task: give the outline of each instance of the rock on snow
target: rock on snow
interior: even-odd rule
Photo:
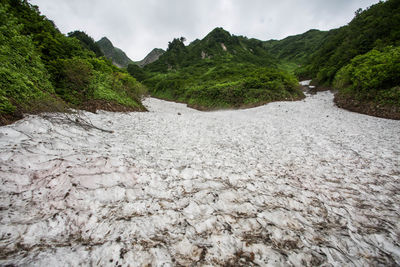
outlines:
[[[400,159],[400,122],[353,113],[335,108],[331,92],[322,92],[298,102],[278,102],[247,110],[208,112],[199,112],[179,104],[150,99],[144,101],[151,113],[84,113],[95,125],[115,131],[108,133],[62,124],[35,116],[30,116],[12,125],[0,128],[0,176],[1,182],[0,221],[0,264],[44,266],[94,265],[105,266],[143,266],[147,264],[157,266],[190,265],[221,265],[226,264],[287,266],[321,265],[328,266],[400,265]]]

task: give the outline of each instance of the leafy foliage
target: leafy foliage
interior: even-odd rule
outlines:
[[[165,53],[166,52],[162,49],[158,48],[154,48],[143,60],[136,62],[138,66],[143,67],[158,60],[161,55]]]
[[[83,47],[95,53],[96,56],[99,57],[104,56],[104,54],[97,43],[95,43],[94,39],[89,36],[84,32],[80,31],[76,31],[68,33],[68,36],[74,38],[78,39]]]
[[[236,64],[238,63],[220,64],[215,66],[204,63],[204,65],[197,65],[185,68],[175,72],[171,72],[167,74],[158,74],[143,82],[151,89],[151,94],[158,97],[170,100],[176,100],[185,102],[194,107],[210,109],[221,108],[249,106],[280,100],[291,100],[303,98],[302,92],[298,88],[298,81],[292,76],[285,72],[270,68],[264,67],[260,67],[246,63]]]
[[[358,56],[351,60],[351,63],[341,68],[337,74],[334,81],[334,86],[339,89],[340,94],[354,98],[358,100],[370,101],[384,105],[395,105],[400,107],[400,47],[394,47],[390,46],[380,50],[374,49],[363,55]]]
[[[196,40],[187,46],[184,45],[184,37],[176,38],[169,43],[168,50],[155,62],[145,66],[144,70],[148,73],[149,78],[143,81],[148,87],[152,95],[165,99],[185,102],[194,107],[207,109],[250,106],[280,100],[298,99],[304,96],[298,88],[298,82],[292,75],[276,69],[277,63],[264,47],[263,42],[255,39],[248,39],[244,37],[233,36],[221,28],[216,28],[201,40]]]
[[[306,63],[310,55],[315,51],[323,44],[328,32],[312,29],[302,34],[290,36],[282,40],[272,40],[264,42],[265,47],[270,53],[276,57],[281,61],[289,62],[293,62],[297,64],[302,64]]]
[[[330,86],[336,74],[341,68],[349,63],[351,59],[358,55],[364,54],[374,48],[381,48],[390,45],[399,45],[400,37],[400,1],[396,0],[389,0],[384,2],[380,2],[363,11],[358,10],[354,18],[348,25],[335,30],[329,31],[322,44],[316,51],[312,53],[306,65],[298,71],[299,75],[306,75],[312,77],[316,77],[316,82]]]
[[[135,64],[129,64],[127,68],[127,72],[138,81],[142,81],[146,79],[147,75],[145,71],[137,65]]]
[[[104,53],[105,57],[112,61],[116,66],[120,67],[125,68],[130,64],[134,63],[121,49],[114,47],[110,40],[105,37],[102,38],[102,39],[95,43],[100,47],[100,48],[103,53]]]
[[[6,114],[12,114],[26,112],[37,112],[49,110],[57,110],[61,107],[67,105],[77,108],[85,108],[85,103],[96,98],[118,103],[136,109],[144,109],[140,102],[140,97],[145,91],[145,87],[131,77],[124,71],[117,68],[103,58],[97,58],[93,52],[83,47],[80,40],[63,35],[55,28],[54,24],[39,13],[38,8],[23,0],[1,0],[0,5],[0,83],[1,87],[0,96],[0,117]],[[93,40],[85,34],[78,34],[80,39]],[[104,93],[98,93],[99,89]]]
[[[49,75],[43,64],[31,38],[21,34],[22,25],[17,25],[17,20],[9,15],[5,6],[0,5],[0,100],[0,114],[9,114],[14,113],[18,108],[22,112],[31,111],[30,101],[37,100],[43,100],[46,98],[50,98],[50,94],[54,93],[53,87],[49,80]]]
[[[217,28],[212,31],[202,40],[195,40],[187,46],[184,45],[182,38],[175,38],[169,45],[167,52],[160,56],[157,61],[145,66],[144,69],[149,72],[157,72],[166,73],[169,71],[192,66],[207,60],[216,64],[233,63],[249,63],[264,66],[268,66],[272,67],[277,66],[277,62],[263,46],[263,42],[255,39],[250,39],[240,36],[233,36],[228,32],[221,28]]]

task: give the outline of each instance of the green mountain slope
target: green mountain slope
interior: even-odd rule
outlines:
[[[321,31],[313,29],[306,32],[302,34],[291,36],[281,40],[271,40],[264,42],[266,48],[270,53],[274,55],[280,60],[295,62],[301,64],[305,63],[310,55],[320,47],[323,43],[325,39],[329,32]]]
[[[296,78],[285,72],[277,69],[278,63],[266,50],[262,41],[233,35],[221,28],[216,28],[201,40],[195,40],[187,46],[184,45],[184,37],[177,38],[170,42],[167,51],[156,61],[144,67],[149,78],[143,82],[148,86],[150,93],[154,96],[166,99],[184,102],[199,109],[208,109],[252,106],[279,100],[293,100],[302,98],[304,94],[299,90]]]
[[[93,110],[97,108],[116,110],[145,110],[140,101],[140,96],[145,92],[145,87],[138,82],[126,72],[119,69],[103,58],[96,57],[95,53],[84,47],[76,37],[68,37],[60,33],[53,23],[40,14],[38,7],[34,6],[23,0],[1,0],[0,5],[0,83],[1,87],[0,96],[0,123],[4,124],[21,117],[23,113],[35,113],[45,111],[64,111],[69,107]]]
[[[375,48],[380,49],[390,45],[400,45],[400,1],[396,0],[389,0],[374,5],[363,11],[358,10],[355,17],[349,24],[338,29],[329,31],[323,43],[319,48],[312,52],[306,65],[301,71],[315,78],[320,84],[331,85],[334,78],[339,69],[348,64],[355,56],[364,54]]]
[[[264,42],[266,50],[274,55],[279,62],[278,66],[296,74],[299,79],[313,79],[313,83],[324,88],[333,87],[339,90],[335,100],[338,105],[352,110],[372,115],[390,118],[400,118],[400,86],[398,66],[398,62],[389,59],[397,58],[398,48],[400,44],[400,0],[388,0],[371,6],[365,10],[357,10],[353,19],[348,25],[339,28],[324,32],[316,30],[311,30],[302,34],[288,37],[282,40],[272,40]]]
[[[68,37],[73,37],[79,40],[83,48],[90,50],[95,53],[96,56],[99,57],[104,56],[104,54],[98,44],[95,43],[94,39],[89,36],[84,32],[80,31],[75,31],[68,33]]]
[[[274,55],[279,62],[279,67],[288,71],[292,73],[301,66],[308,62],[311,55],[314,52],[323,45],[324,41],[328,34],[329,33],[325,31],[321,31],[313,29],[306,32],[302,34],[291,36],[281,40],[270,40],[264,42],[264,46],[270,54]],[[303,77],[299,77],[300,79],[305,78]]]
[[[141,67],[143,67],[158,60],[161,55],[165,53],[166,52],[162,49],[158,48],[154,48],[150,53],[146,55],[146,56],[143,60],[136,62],[137,65]]]
[[[134,63],[121,49],[114,47],[112,43],[108,38],[104,37],[103,38],[96,42],[96,43],[104,54],[106,58],[110,59],[113,63],[115,65],[118,67],[122,68],[126,68],[129,64]]]
[[[400,119],[400,59],[399,55],[400,37],[400,0],[389,0],[372,6],[364,11],[358,10],[355,17],[348,25],[329,32],[321,47],[311,54],[307,63],[297,72],[301,75],[313,77],[316,84],[335,87],[339,91],[334,100],[340,106],[355,111],[381,117]]]

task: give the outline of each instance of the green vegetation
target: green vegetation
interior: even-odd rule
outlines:
[[[388,56],[394,56],[396,50],[400,43],[400,0],[388,0],[376,4],[364,10],[357,10],[353,19],[349,24],[340,28],[324,32],[312,30],[302,34],[288,37],[279,41],[273,40],[265,42],[265,48],[279,60],[279,67],[293,73],[300,79],[313,79],[312,83],[323,88],[335,87],[340,90],[335,100],[340,106],[368,114],[394,118],[387,110],[391,110],[391,113],[399,112],[392,108],[399,104],[400,98],[398,91],[398,82],[399,72],[395,71],[397,62],[393,60],[389,60]]]
[[[145,87],[138,82],[126,72],[119,69],[103,57],[96,57],[93,45],[93,39],[83,33],[75,32],[68,37],[62,34],[55,28],[54,24],[39,13],[38,8],[22,0],[2,0],[0,4],[0,83],[1,87],[0,96],[0,121],[2,125],[9,119],[21,117],[21,113],[33,113],[45,111],[61,111],[69,107],[85,109],[88,102],[95,100],[102,100],[122,105],[134,110],[145,110],[140,101],[140,96],[146,92]],[[89,40],[86,46],[82,44]]]
[[[202,40],[196,40],[187,46],[184,45],[185,37],[177,38],[170,42],[166,53],[160,56],[159,60],[144,67],[149,78],[143,81],[149,89],[152,95],[164,99],[184,102],[199,109],[210,109],[252,106],[280,100],[294,100],[302,98],[303,94],[299,89],[298,82],[296,78],[290,74],[277,68],[278,64],[264,47],[263,42],[255,39],[249,39],[239,36],[233,36],[221,28],[216,28]]]
[[[313,83],[322,86],[333,86],[340,90],[335,100],[345,107],[367,104],[368,108],[389,110],[400,113],[399,73],[400,19],[400,0],[389,0],[376,4],[365,10],[358,10],[354,18],[348,25],[326,32],[315,30],[280,40],[261,41],[233,35],[221,28],[216,28],[201,40],[196,40],[186,46],[184,37],[176,38],[169,43],[167,51],[155,49],[141,64],[142,68],[135,64],[119,49],[115,48],[107,38],[103,38],[97,43],[84,32],[77,31],[62,35],[52,22],[40,14],[38,8],[23,0],[0,0],[0,122],[4,124],[8,117],[17,117],[26,112],[56,111],[68,108],[86,108],[95,101],[103,101],[133,110],[144,110],[139,98],[147,91],[140,82],[146,85],[153,96],[183,102],[200,109],[210,109],[253,106],[273,101],[299,99],[303,97],[294,74],[300,79],[313,78]],[[113,65],[127,67],[125,71]]]
[[[135,64],[129,64],[127,68],[127,72],[133,77],[137,80],[141,82],[147,78],[147,75],[145,71],[137,65]]]
[[[357,99],[357,105],[364,103],[387,110],[395,106],[400,102],[398,77],[397,48],[400,44],[400,0],[388,0],[374,5],[365,10],[357,9],[354,19],[347,25],[340,28],[328,31],[310,30],[302,34],[288,37],[280,41],[272,40],[264,42],[240,36],[232,36],[221,28],[217,28],[201,40],[196,40],[187,46],[184,45],[184,38],[177,38],[170,42],[166,53],[155,62],[144,67],[148,78],[143,81],[149,88],[151,95],[167,99],[182,101],[201,108],[237,107],[277,100],[298,99],[301,95],[294,87],[292,73],[300,79],[313,79],[314,84],[324,87],[334,86],[340,90],[337,98],[348,102],[352,99]],[[375,115],[380,112],[359,111]],[[248,84],[247,80],[258,80]]]
[[[334,83],[335,88],[339,88],[339,96],[343,96],[363,102],[371,102],[385,106],[395,106],[400,108],[400,47],[394,47],[390,46],[380,50],[374,49],[363,55],[358,56],[351,60],[351,63],[340,69],[335,78]]]
[[[103,53],[104,53],[105,57],[112,61],[115,66],[122,68],[126,68],[129,64],[133,64],[134,63],[121,49],[114,47],[110,40],[105,37],[102,38],[102,39],[96,42],[96,43],[100,48]]]
[[[344,66],[350,63],[350,60],[359,55],[364,54],[374,48],[382,48],[389,45],[400,45],[400,1],[396,0],[390,0],[378,3],[363,11],[361,9],[357,11],[354,18],[349,24],[338,29],[329,31],[323,41],[322,45],[313,52],[311,54],[305,66],[296,72],[300,75],[312,78],[319,84],[327,86],[331,86],[337,72]]]
[[[9,16],[5,7],[0,4],[0,84],[1,88],[0,93],[0,116],[3,114],[11,114],[24,112],[28,111],[32,108],[29,102],[34,101],[43,101],[47,99],[51,99],[50,95],[54,93],[52,85],[49,81],[49,75],[36,50],[32,40],[29,36],[21,35],[22,25],[18,25],[16,19]]]
[[[328,34],[328,32],[321,31],[313,29],[306,32],[302,34],[291,36],[279,41],[273,40],[268,41],[264,42],[264,47],[280,61],[285,63],[284,66],[290,65],[290,63],[294,64],[299,65],[305,64],[309,59],[310,55],[320,47],[323,43],[325,39]],[[291,65],[289,69],[294,69]]]
[[[101,49],[97,43],[95,43],[94,39],[86,34],[85,32],[79,31],[76,31],[68,33],[68,37],[74,37],[78,39],[83,47],[84,48],[90,50],[95,53],[96,56],[99,57],[104,56],[104,54],[101,50]]]
[[[143,60],[136,62],[135,62],[138,66],[143,67],[147,65],[156,61],[161,55],[165,53],[166,52],[162,49],[158,48],[154,48]]]
[[[273,68],[264,68],[248,64],[227,63],[214,66],[206,63],[202,65],[198,65],[166,74],[159,74],[145,81],[149,88],[153,88],[151,92],[154,96],[165,99],[178,101],[187,103],[191,106],[201,109],[211,109],[250,106],[280,100],[293,100],[302,98],[303,94],[298,88],[298,81],[291,75]]]

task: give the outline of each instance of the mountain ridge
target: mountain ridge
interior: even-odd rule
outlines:
[[[161,55],[165,53],[165,50],[164,50],[160,48],[154,48],[151,52],[146,55],[145,58],[144,58],[140,61],[135,62],[138,66],[143,67],[158,60]]]
[[[106,58],[110,59],[113,63],[115,65],[118,67],[122,68],[126,68],[130,63],[134,63],[126,54],[123,50],[114,46],[110,40],[106,37],[103,37],[98,41],[96,43],[104,54]]]

